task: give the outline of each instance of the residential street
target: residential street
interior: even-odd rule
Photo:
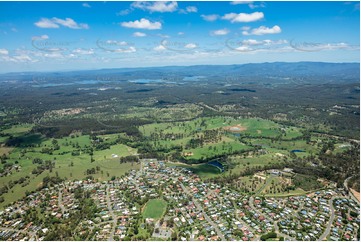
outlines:
[[[322,235],[320,236],[319,240],[322,241],[320,240],[325,240],[328,235],[330,232],[331,228],[335,215],[333,204],[333,200],[336,198],[334,198],[329,201],[331,216],[328,222],[327,228],[326,229]]]
[[[107,205],[111,218],[112,216],[113,222],[113,223],[112,227],[108,241],[112,241],[115,239],[113,239],[115,231],[115,228],[117,224],[117,219],[114,213],[112,208],[112,204],[110,200],[109,191],[109,185],[106,190],[106,195]]]
[[[215,230],[217,234],[222,241],[226,241],[225,237],[224,236],[221,231],[220,231],[218,226],[213,222],[205,212],[203,212],[203,209],[201,205],[194,199],[192,199],[193,202],[199,211],[202,211],[202,213],[209,224],[211,224]],[[191,193],[186,189],[184,185],[180,182],[180,185],[184,192],[190,196],[193,197]]]

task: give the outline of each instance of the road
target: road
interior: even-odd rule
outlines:
[[[106,190],[106,194],[107,206],[110,214],[113,220],[113,224],[110,235],[108,241],[114,241],[114,236],[115,230],[117,223],[117,219],[113,211],[112,206],[110,199],[109,193],[110,195],[109,189],[109,185]]]
[[[351,198],[358,204],[360,204],[359,200],[358,200],[350,190],[348,187],[348,182],[353,176],[346,178],[343,185],[344,185],[345,190],[346,190]]]
[[[327,236],[330,232],[333,221],[335,216],[333,204],[333,200],[336,198],[333,198],[329,200],[329,203],[331,215],[330,219],[329,219],[327,227],[323,234],[320,236],[319,241],[324,240],[325,240]]]
[[[193,194],[190,193],[182,183],[181,181],[180,184],[180,185],[184,192],[188,195],[192,197],[192,200],[194,204],[197,208],[197,209],[203,213],[204,217],[210,225],[212,225],[216,232],[219,237],[222,241],[226,241],[225,237],[224,236],[217,225],[213,222],[205,212],[203,212],[203,209],[201,205],[193,198]]]
[[[60,208],[62,212],[63,215],[65,212],[66,211],[64,206],[62,202],[62,188],[60,188],[58,194],[58,205]]]
[[[295,239],[286,234],[283,233],[279,231],[279,229],[278,225],[276,221],[273,222],[273,223],[275,231],[281,236],[285,238],[285,240],[290,241],[295,240]],[[268,215],[267,215],[263,213],[255,207],[254,206],[254,197],[252,196],[250,196],[249,201],[249,206],[258,213],[262,215],[263,217],[268,218]],[[272,220],[271,218],[270,220]]]

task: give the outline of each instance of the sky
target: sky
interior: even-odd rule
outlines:
[[[132,2],[90,2],[0,2],[0,72],[47,71],[56,71],[113,68],[211,64],[216,65],[249,63],[314,61],[331,62],[360,62],[360,2],[256,2],[249,1],[223,2],[192,1]]]

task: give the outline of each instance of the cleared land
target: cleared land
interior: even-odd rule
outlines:
[[[158,219],[162,217],[165,212],[167,204],[167,202],[162,199],[150,199],[146,204],[143,213],[143,217],[145,218],[149,218]]]

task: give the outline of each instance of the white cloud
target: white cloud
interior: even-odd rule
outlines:
[[[80,23],[81,24],[76,23],[73,19],[69,18],[64,19],[54,18],[53,19],[54,22],[63,26],[66,27],[73,29],[87,29],[89,28],[88,24]]]
[[[18,32],[18,30],[14,27],[10,29],[12,30],[10,31],[14,32]]]
[[[122,16],[123,16],[127,15],[133,11],[129,9],[125,9],[120,11],[116,14]]]
[[[177,2],[173,1],[169,2],[165,1],[161,2],[157,1],[156,2],[152,2],[136,1],[138,2],[134,2],[130,5],[134,8],[138,8],[143,10],[147,10],[151,12],[173,12],[177,10],[178,6]]]
[[[184,35],[186,33],[182,32],[179,32],[176,34],[180,35]]]
[[[252,3],[248,4],[248,6],[252,9],[258,8],[262,8],[266,7],[265,3],[262,2],[258,4]]]
[[[242,45],[259,45],[263,43],[262,41],[258,41],[253,39],[247,39],[249,40],[244,40],[242,41]]]
[[[48,35],[43,35],[41,36],[34,36],[33,35],[32,40],[44,40],[49,39]]]
[[[197,47],[197,45],[193,43],[188,43],[190,44],[186,44],[184,47],[187,49],[193,49]]]
[[[0,49],[0,55],[8,55],[9,53],[10,52],[6,49]]]
[[[147,36],[145,33],[141,32],[134,32],[133,35],[135,37],[143,37]]]
[[[162,45],[160,45],[155,47],[154,46],[153,50],[158,51],[163,51],[167,49]]]
[[[52,20],[45,18],[41,18],[38,22],[34,23],[37,27],[42,28],[59,28],[59,25],[54,23]]]
[[[162,34],[158,34],[156,35],[162,38],[171,38],[169,37],[171,36]]]
[[[236,48],[235,49],[235,50],[240,51],[249,51],[253,49],[249,48],[249,46],[240,46]]]
[[[62,19],[54,17],[55,18],[50,19],[46,18],[41,18],[38,22],[34,23],[37,27],[42,28],[59,28],[59,25],[73,29],[87,29],[89,28],[88,24],[80,23],[81,24],[76,23],[73,19],[70,18]]]
[[[282,32],[281,28],[277,25],[276,25],[271,28],[270,28],[263,26],[258,27],[260,28],[255,28],[250,31],[246,30],[241,33],[244,35],[258,35],[273,34],[277,34]]]
[[[94,54],[94,50],[92,49],[87,49],[89,50],[78,48],[76,49],[75,49],[71,52],[75,54],[85,55],[89,55]]]
[[[194,13],[198,12],[198,11],[197,7],[193,6],[187,6],[186,9],[187,12],[192,13],[193,12]]]
[[[225,14],[222,18],[222,19],[229,20],[233,23],[238,22],[252,22],[260,20],[264,18],[264,16],[263,12],[255,12],[250,14],[244,13],[235,14],[237,13],[231,13]]]
[[[62,53],[58,52],[52,52],[48,53],[45,53],[43,56],[47,58],[56,59],[63,59],[64,57],[64,55]],[[74,54],[70,54],[70,57],[76,56]]]
[[[21,55],[14,56],[11,58],[15,60],[15,62],[32,62],[33,60],[29,55],[25,54],[19,54]]]
[[[213,15],[201,15],[202,18],[206,21],[212,22],[213,21],[217,20],[220,16],[216,14],[211,14]]]
[[[250,30],[251,28],[248,26],[243,26],[241,29],[241,30],[246,31]]]
[[[246,40],[242,40],[240,43],[243,45],[247,46],[262,45],[275,45],[288,44],[288,41],[283,39],[277,40],[276,41],[267,39],[263,40],[247,39]]]
[[[109,40],[108,41],[107,39],[106,44],[111,45],[115,45],[124,46],[128,45],[128,43],[124,41]]]
[[[161,29],[162,25],[160,22],[151,22],[147,19],[143,18],[142,19],[134,21],[124,22],[121,23],[121,26],[129,28],[145,29],[152,30]]]
[[[83,3],[82,6],[87,8],[91,8],[91,6],[87,3]]]
[[[229,4],[233,5],[248,4],[253,3],[253,1],[233,1]]]
[[[263,40],[263,43],[266,45],[275,45],[286,44],[290,43],[286,40],[282,39],[276,41],[265,39],[267,40]]]
[[[211,35],[218,35],[218,36],[222,35],[226,35],[230,32],[229,30],[225,28],[226,29],[222,29],[211,31]]]
[[[121,53],[132,53],[136,52],[136,48],[134,46],[130,46],[129,48],[122,49],[118,49],[112,50],[112,52]]]
[[[229,4],[234,5],[246,4],[250,7],[249,8],[253,9],[257,8],[261,8],[265,7],[265,4],[263,2],[259,2],[259,4],[257,4],[253,1],[233,1]]]

